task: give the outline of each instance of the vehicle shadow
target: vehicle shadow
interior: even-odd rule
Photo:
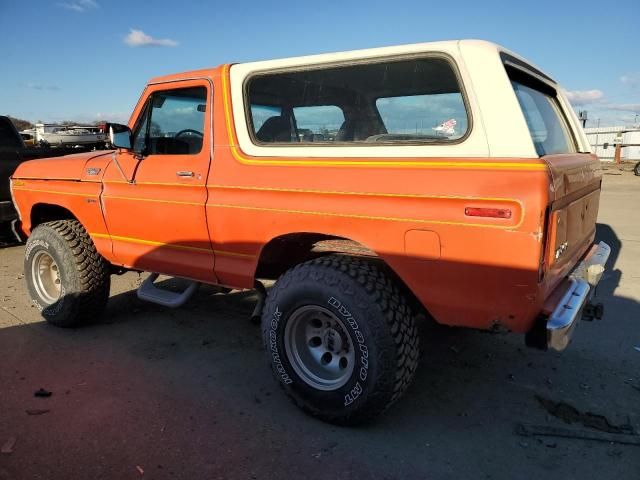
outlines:
[[[597,288],[599,294],[604,296],[609,295],[613,295],[620,282],[622,276],[622,272],[617,266],[618,259],[620,255],[622,247],[622,242],[618,237],[613,228],[609,224],[596,223],[596,242],[603,241],[611,247],[611,253],[607,263],[604,276]]]
[[[585,442],[562,439],[524,439],[513,432],[517,423],[565,424],[542,407],[537,397],[568,403],[577,409],[605,415],[611,423],[637,425],[638,392],[623,380],[634,377],[637,360],[629,332],[636,331],[640,310],[639,302],[614,295],[621,278],[617,263],[623,244],[609,225],[598,224],[596,241],[605,240],[612,248],[607,275],[597,293],[606,306],[605,320],[579,326],[574,342],[563,354],[525,349],[522,335],[492,333],[442,326],[427,320],[420,325],[422,356],[415,382],[402,400],[370,425],[352,429],[335,427],[306,416],[284,398],[267,367],[260,330],[249,318],[257,298],[252,290],[223,293],[216,287],[203,285],[183,308],[172,310],[138,300],[133,290],[111,296],[105,315],[84,328],[65,330],[38,323],[0,329],[0,348],[8,364],[17,367],[0,372],[0,385],[13,385],[0,401],[1,412],[23,411],[35,386],[46,386],[55,390],[44,438],[35,436],[26,442],[32,452],[42,452],[53,442],[57,454],[86,434],[86,424],[101,432],[99,441],[78,448],[89,459],[108,443],[112,460],[128,458],[136,451],[136,462],[164,466],[159,478],[169,477],[165,467],[180,471],[183,478],[214,478],[227,472],[263,472],[265,477],[289,478],[306,471],[313,479],[321,461],[323,477],[350,478],[345,472],[358,472],[362,478],[423,478],[427,475],[477,478],[477,473],[491,470],[496,477],[509,477],[515,467],[528,477],[552,473],[554,478],[590,476],[592,467],[584,459]],[[591,444],[586,453],[597,456],[603,467],[601,478],[624,477],[637,468],[638,460],[626,447]],[[179,280],[164,280],[161,287],[180,290]],[[0,433],[13,423],[0,415]],[[61,469],[71,479],[77,471],[68,465]],[[168,450],[148,448],[153,443],[172,447]],[[215,451],[218,458],[202,464]]]

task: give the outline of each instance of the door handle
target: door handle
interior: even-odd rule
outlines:
[[[193,178],[194,176],[194,172],[190,171],[180,171],[176,172],[177,177]]]

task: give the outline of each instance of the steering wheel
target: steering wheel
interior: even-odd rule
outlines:
[[[176,138],[184,134],[193,134],[197,135],[201,137],[204,137],[203,133],[193,129],[183,129],[175,134],[174,137],[175,138]]]

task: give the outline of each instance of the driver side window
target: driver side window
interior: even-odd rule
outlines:
[[[192,155],[200,152],[203,144],[207,93],[205,87],[194,87],[153,93],[136,127],[133,137],[134,150],[147,155]]]

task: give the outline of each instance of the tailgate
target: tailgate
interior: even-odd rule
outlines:
[[[505,66],[530,134],[537,155],[547,163],[550,175],[550,187],[545,222],[545,243],[541,255],[541,286],[544,299],[567,276],[586,252],[594,239],[599,200],[602,171],[597,156],[587,152],[589,147],[581,140],[579,125],[570,121],[572,115],[566,102],[561,101],[558,85],[547,77],[541,76],[533,70],[523,69],[509,64]]]
[[[597,157],[591,154],[565,154],[563,155],[550,155],[543,157],[549,166],[551,177],[551,202],[547,216],[547,239],[544,252],[545,282],[547,293],[552,289],[567,275],[590,246],[594,240],[600,193],[602,172]]]

